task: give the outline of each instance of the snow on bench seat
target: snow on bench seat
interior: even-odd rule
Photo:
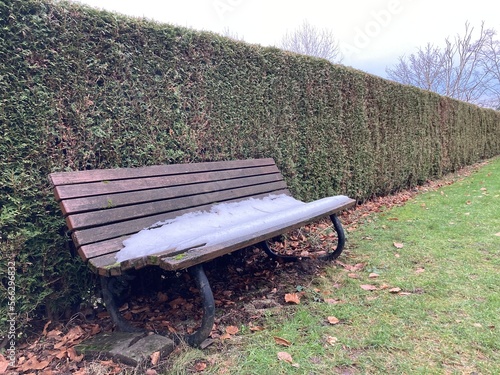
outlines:
[[[239,202],[218,204],[213,206],[210,211],[199,211],[185,214],[163,223],[158,223],[135,234],[124,242],[124,248],[116,254],[116,260],[127,267],[127,263],[134,264],[137,258],[149,257],[148,264],[157,264],[168,270],[175,270],[189,267],[193,264],[208,261],[233,250],[252,245],[280,234],[285,230],[290,230],[303,226],[304,224],[338,211],[342,207],[351,205],[352,200],[345,196],[334,196],[307,203],[302,202],[287,195],[270,195],[261,199],[250,198]]]

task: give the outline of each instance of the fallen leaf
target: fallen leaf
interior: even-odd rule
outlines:
[[[22,369],[25,372],[31,370],[42,370],[46,368],[49,365],[50,361],[46,360],[39,362],[36,357],[33,357],[23,364]]]
[[[220,337],[221,340],[226,340],[231,339],[232,336],[228,333],[226,333],[221,336]]]
[[[281,360],[287,362],[291,364],[293,364],[293,360],[291,355],[289,353],[285,352],[278,352],[277,355],[279,360]]]
[[[425,272],[425,269],[423,268],[417,268],[419,269],[415,270],[415,273],[419,274]]]
[[[44,325],[42,333],[45,336],[47,336],[47,330],[48,326],[53,322],[50,320]]]
[[[363,290],[370,291],[377,290],[378,288],[377,286],[368,284],[362,284],[364,285],[360,285],[360,286]]]
[[[167,294],[162,292],[158,292],[157,297],[158,302],[162,303],[167,301],[168,300],[168,296]]]
[[[150,356],[152,365],[155,366],[157,365],[160,359],[160,351],[155,351],[157,352],[153,352]]]
[[[226,327],[226,328],[225,332],[231,335],[235,335],[239,332],[239,328],[235,326],[230,326]]]
[[[358,274],[354,273],[349,273],[348,276],[350,278],[356,279],[359,278]]]
[[[285,294],[285,302],[290,303],[299,304],[300,302],[300,298],[298,294],[296,293],[288,293],[290,294]]]
[[[329,344],[333,346],[334,345],[338,342],[338,338],[337,337],[329,336],[328,336],[326,340]]]
[[[397,287],[389,289],[389,292],[392,293],[397,293],[401,292],[401,288]]]
[[[339,323],[340,321],[339,319],[334,316],[329,316],[327,319],[330,324],[335,325]]]
[[[3,374],[7,369],[9,365],[9,361],[2,355],[0,353],[0,374]]]
[[[495,236],[499,236],[500,238],[500,232],[499,232],[495,234]]]
[[[399,249],[403,248],[404,246],[404,244],[403,243],[399,243],[395,242],[393,243],[394,247],[395,247]]]
[[[205,370],[207,366],[207,363],[205,362],[198,362],[195,366],[195,371],[200,372]]]
[[[266,329],[265,328],[261,326],[255,326],[251,324],[250,323],[249,329],[250,327],[250,331],[254,332],[258,331],[262,331]]]
[[[77,362],[77,363],[82,361],[84,357],[84,354],[79,355],[78,356],[74,347],[72,347],[67,350],[67,355],[71,361]]]
[[[370,273],[369,276],[369,278],[378,278],[379,276],[379,274],[375,273]]]
[[[285,339],[280,337],[274,336],[274,339],[277,344],[280,345],[287,347],[291,346],[291,342]]]
[[[329,304],[336,304],[340,303],[340,300],[329,298],[325,299],[324,298],[324,302],[325,302]]]

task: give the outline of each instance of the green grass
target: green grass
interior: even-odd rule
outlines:
[[[496,158],[470,176],[447,186],[420,194],[401,207],[396,207],[369,218],[356,231],[349,233],[347,251],[339,260],[348,266],[363,262],[364,268],[354,273],[340,266],[329,266],[307,287],[301,304],[270,311],[264,322],[265,330],[252,333],[245,327],[240,327],[241,333],[221,346],[201,352],[189,349],[172,361],[181,362],[197,353],[196,358],[209,364],[203,373],[232,374],[493,374],[500,374],[500,159]],[[294,365],[277,359],[280,350],[292,355]],[[281,337],[293,343],[289,347],[277,346],[273,336]],[[366,291],[361,288],[363,284],[375,285],[378,290]],[[331,315],[341,320],[333,326],[326,320]],[[333,305],[322,301],[329,298],[341,301]],[[401,293],[390,293],[391,288],[401,288]],[[369,278],[371,272],[377,273],[379,277]],[[174,373],[190,373],[188,369]],[[297,287],[290,285],[290,293]]]

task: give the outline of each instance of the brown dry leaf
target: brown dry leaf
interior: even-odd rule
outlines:
[[[55,329],[46,333],[45,336],[48,338],[54,338],[62,335],[62,331]]]
[[[158,302],[163,303],[167,301],[168,300],[168,296],[167,294],[162,292],[158,292],[157,297]]]
[[[338,342],[338,338],[336,337],[331,336],[327,336],[326,340],[329,344],[333,346],[334,345]]]
[[[377,290],[378,288],[377,286],[368,284],[362,284],[364,285],[360,285],[360,286],[363,290],[370,291]]]
[[[404,246],[404,244],[402,243],[395,242],[393,243],[394,247],[395,247],[399,249],[403,248]]]
[[[31,370],[42,370],[46,368],[49,365],[50,361],[46,360],[39,362],[36,357],[32,357],[26,362],[25,362],[21,368],[21,370],[25,372]]]
[[[298,294],[296,293],[287,293],[289,294],[285,294],[285,302],[289,303],[300,304],[300,298]]]
[[[330,324],[335,325],[339,323],[340,321],[339,319],[334,316],[329,316],[327,319]]]
[[[328,303],[329,304],[336,304],[340,303],[340,300],[330,298],[326,298],[325,300],[324,298],[324,302]]]
[[[84,357],[84,354],[79,355],[78,356],[74,347],[72,347],[67,350],[67,355],[69,358],[71,360],[78,363],[82,361]]]
[[[9,365],[9,361],[2,355],[0,353],[0,374],[4,374],[7,369]]]
[[[250,323],[249,329],[250,327],[250,331],[254,332],[258,331],[262,331],[266,329],[265,328],[261,326],[255,326],[251,324]]]
[[[292,343],[289,341],[285,339],[280,337],[275,336],[273,337],[275,341],[278,345],[281,345],[287,347],[291,346]]]
[[[239,328],[235,326],[230,326],[226,327],[226,328],[225,332],[231,335],[235,335],[239,332]]]
[[[389,292],[392,293],[397,293],[401,292],[401,288],[397,287],[389,289]]]
[[[207,363],[205,362],[198,362],[195,366],[195,368],[194,368],[196,372],[200,372],[204,371],[207,367]]]
[[[356,279],[359,278],[358,274],[354,273],[349,273],[348,276],[350,278]]]
[[[50,320],[44,325],[42,333],[45,336],[47,336],[47,330],[48,326],[53,322]]]
[[[194,364],[194,369],[196,372],[200,372],[204,371],[207,367],[207,363],[205,362],[198,362],[195,366]]]
[[[293,360],[291,355],[289,353],[285,352],[278,352],[277,355],[279,360],[281,360],[287,362],[291,364],[293,364]]]
[[[375,273],[370,273],[369,276],[369,278],[378,278],[379,276],[379,274]]]
[[[155,351],[157,352],[153,352],[150,356],[151,362],[153,366],[156,366],[158,363],[160,359],[160,351]]]
[[[227,340],[231,339],[232,336],[228,333],[224,333],[224,334],[220,336],[220,340]]]

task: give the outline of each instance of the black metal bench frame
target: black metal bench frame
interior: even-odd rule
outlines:
[[[67,227],[80,256],[100,278],[104,302],[114,324],[121,331],[139,331],[119,314],[113,291],[113,276],[118,276],[132,269],[138,269],[148,266],[157,266],[170,271],[187,269],[194,279],[202,298],[203,316],[200,328],[192,334],[185,337],[185,341],[192,346],[198,346],[210,335],[215,319],[215,304],[210,285],[203,268],[203,263],[236,250],[253,245],[259,246],[272,258],[281,258],[287,261],[296,261],[298,257],[280,255],[273,252],[266,241],[328,215],[339,238],[335,250],[323,256],[323,260],[333,260],[341,254],[345,243],[344,231],[336,214],[354,205],[354,200],[344,196],[338,196],[335,204],[328,203],[318,211],[293,222],[279,223],[273,227],[246,237],[213,246],[188,249],[181,252],[172,249],[156,254],[118,263],[115,258],[116,253],[123,247],[122,242],[142,229],[163,220],[174,218],[188,212],[207,210],[216,203],[229,202],[280,194],[291,195],[273,159],[268,158],[231,161],[151,166],[138,168],[125,168],[51,173],[49,179],[66,221]]]

